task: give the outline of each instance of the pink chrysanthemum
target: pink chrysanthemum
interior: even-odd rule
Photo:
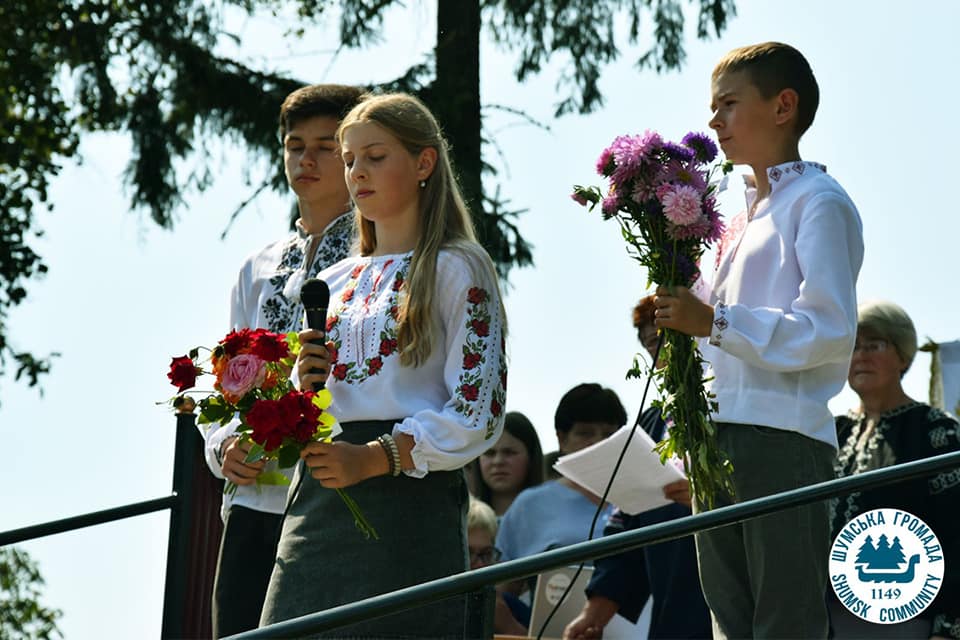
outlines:
[[[642,165],[663,143],[661,136],[655,132],[647,130],[642,136],[618,136],[609,148],[612,153],[616,167],[611,177],[614,182],[621,185],[638,176]]]
[[[620,198],[615,194],[611,194],[604,198],[601,206],[603,215],[606,217],[610,217],[614,215],[618,212],[620,205]]]
[[[695,188],[685,185],[681,186],[675,186],[667,191],[661,198],[665,217],[674,224],[680,226],[692,224],[700,218],[702,213],[700,194]]]

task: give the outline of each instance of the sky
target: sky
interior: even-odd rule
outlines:
[[[565,61],[558,59],[521,86],[509,73],[516,57],[484,38],[481,59],[481,101],[524,110],[550,126],[547,132],[501,110],[487,109],[489,131],[498,142],[501,189],[515,207],[529,209],[518,220],[522,235],[534,244],[535,267],[513,271],[507,293],[510,370],[507,410],[522,411],[535,423],[546,451],[557,448],[551,418],[561,394],[580,382],[594,381],[615,389],[632,417],[640,410],[641,382],[623,379],[638,346],[630,322],[631,306],[648,291],[645,273],[627,257],[617,226],[577,206],[568,197],[573,184],[601,184],[593,169],[596,156],[617,135],[653,129],[675,140],[691,129],[707,131],[710,73],[715,62],[731,48],[768,40],[782,40],[799,48],[810,61],[821,87],[821,104],[813,127],[800,143],[802,158],[824,163],[856,202],[862,218],[866,253],[858,284],[859,299],[889,299],[903,306],[913,318],[922,342],[960,340],[960,306],[953,281],[956,239],[960,234],[950,153],[960,146],[955,112],[960,99],[952,66],[960,57],[954,26],[960,22],[960,4],[947,0],[910,3],[811,0],[801,3],[737,0],[738,13],[722,36],[705,42],[693,39],[694,20],[687,20],[687,61],[682,71],[661,75],[632,66],[641,50],[624,47],[620,60],[605,69],[601,82],[606,105],[592,115],[552,118],[556,81]],[[95,135],[83,140],[83,164],[67,164],[51,190],[55,210],[37,216],[45,235],[34,244],[51,269],[45,279],[30,283],[28,300],[11,314],[8,331],[15,349],[62,353],[42,382],[43,394],[9,378],[0,379],[0,430],[7,449],[1,531],[164,496],[170,493],[175,420],[162,402],[172,395],[165,376],[170,359],[199,344],[212,345],[227,331],[229,292],[243,258],[286,232],[289,195],[263,194],[240,216],[223,242],[219,238],[237,204],[252,193],[261,168],[246,166],[243,149],[218,145],[207,168],[218,178],[207,192],[188,196],[173,232],[155,228],[142,211],[131,211],[122,176],[131,146],[121,135]],[[68,639],[154,637],[160,632],[168,515],[161,512],[23,543],[46,579],[42,602],[63,611],[60,627]],[[433,47],[434,3],[416,1],[387,15],[384,42],[374,49],[331,56],[337,40],[329,28],[316,28],[303,43],[284,37],[281,19],[232,19],[243,50],[225,44],[223,53],[244,56],[252,65],[287,70],[307,82],[368,83],[393,79]],[[909,396],[927,400],[930,356],[920,353],[903,382]],[[720,202],[729,217],[744,203],[736,180]],[[857,397],[847,388],[829,404],[835,414],[855,406]]]

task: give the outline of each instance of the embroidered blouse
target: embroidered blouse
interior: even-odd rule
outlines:
[[[231,294],[230,326],[234,329],[249,328],[264,328],[281,334],[302,329],[303,313],[299,298],[300,285],[309,277],[313,277],[322,269],[348,257],[353,243],[353,212],[347,212],[332,221],[318,236],[311,236],[297,220],[296,231],[284,239],[273,243],[248,257],[242,266]],[[232,503],[257,510],[278,513],[283,512],[287,490],[286,486],[240,486],[234,495],[224,495],[223,510],[224,515]],[[235,433],[238,422],[232,422],[224,426],[200,427],[205,439],[205,454],[208,465],[216,477],[223,478],[219,453],[222,442]],[[306,260],[311,241],[315,238],[318,244],[312,261],[307,265]]]
[[[848,522],[860,514],[877,508],[891,508],[903,510],[920,518],[934,531],[941,545],[945,562],[944,580],[937,598],[923,614],[933,620],[932,635],[960,638],[960,519],[957,515],[957,506],[960,502],[960,469],[954,469],[936,475],[900,482],[850,494],[833,501],[831,507],[834,536]],[[866,424],[864,416],[853,413],[836,418],[837,435],[841,444],[836,465],[838,476],[846,476],[960,450],[960,425],[951,415],[922,403],[912,402],[882,414],[862,448],[856,448]]]
[[[707,385],[718,401],[717,421],[760,425],[796,431],[836,447],[834,421],[826,403],[843,388],[856,333],[856,282],[863,256],[862,226],[856,207],[840,185],[817,163],[797,161],[768,168],[771,190],[769,197],[759,202],[751,220],[743,214],[734,218],[721,244],[712,287],[704,287],[697,294],[716,308],[711,336],[701,344],[704,359],[711,364],[713,380]],[[747,210],[756,201],[756,189],[747,189]]]
[[[456,469],[483,453],[499,436],[503,427],[507,369],[504,348],[504,326],[497,284],[486,280],[464,255],[454,250],[442,250],[437,259],[434,307],[435,337],[429,358],[418,367],[401,366],[397,336],[397,314],[404,297],[412,253],[346,259],[318,274],[329,285],[331,296],[327,322],[327,339],[334,343],[331,372],[326,385],[334,397],[330,411],[348,430],[350,421],[375,420],[398,420],[392,432],[410,434],[416,441],[411,453],[416,468],[406,472],[413,477],[422,477],[430,471]]]

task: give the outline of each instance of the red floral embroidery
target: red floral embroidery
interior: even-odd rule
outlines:
[[[473,369],[481,362],[482,358],[481,354],[477,353],[468,353],[464,355],[463,362],[463,368],[468,370]]]
[[[368,374],[372,376],[379,372],[383,365],[382,359],[380,356],[376,356],[368,361]]]
[[[349,288],[344,291],[341,297],[341,301],[345,303],[349,302],[353,298],[355,289],[353,288]]]
[[[479,391],[477,385],[465,384],[460,387],[460,391],[465,400],[473,402],[477,400]]]
[[[487,299],[487,292],[483,289],[475,287],[469,289],[467,298],[469,303],[474,304],[479,304],[483,302]]]
[[[344,364],[337,364],[333,369],[331,375],[338,380],[343,380],[346,378],[348,371],[348,366]]]
[[[326,331],[329,332],[338,321],[339,317],[336,315],[332,315],[327,318],[326,325]]]
[[[379,349],[379,353],[383,356],[389,356],[397,350],[398,346],[397,340],[394,338],[384,338],[381,342]]]
[[[479,337],[487,337],[489,334],[489,326],[488,322],[480,320],[472,320],[470,325],[474,333]]]
[[[332,363],[336,363],[338,360],[339,352],[338,348],[335,344],[334,346],[329,346],[327,350]]]
[[[351,279],[357,279],[364,270],[366,266],[365,264],[359,264],[351,271],[350,276]]]
[[[493,416],[496,417],[500,416],[502,412],[502,406],[496,399],[492,399],[490,411]]]

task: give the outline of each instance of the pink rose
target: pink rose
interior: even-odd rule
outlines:
[[[219,382],[227,401],[236,402],[252,389],[262,384],[265,378],[265,362],[253,354],[240,354],[230,359],[223,371]]]

